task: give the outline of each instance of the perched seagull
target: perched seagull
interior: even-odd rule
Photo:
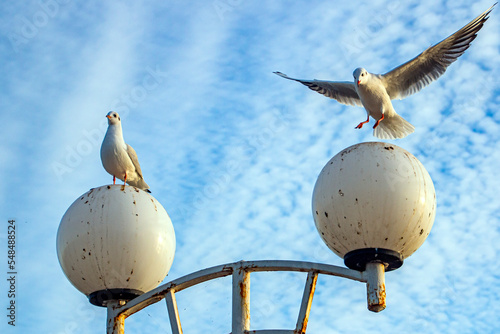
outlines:
[[[117,112],[111,111],[105,116],[108,118],[108,128],[102,144],[100,153],[103,166],[106,171],[113,176],[113,185],[117,178],[130,185],[146,191],[150,193],[149,187],[144,180],[142,174],[137,155],[134,149],[129,145],[125,143],[123,136],[120,116]]]
[[[384,139],[403,138],[415,131],[415,127],[396,113],[391,102],[394,99],[402,99],[417,92],[441,76],[451,64],[469,48],[470,44],[476,37],[478,32],[488,18],[488,15],[496,4],[496,3],[461,29],[439,43],[430,47],[413,59],[382,75],[370,73],[363,68],[358,68],[353,72],[354,82],[342,82],[315,80],[303,80],[291,78],[280,72],[273,72],[284,78],[297,81],[322,94],[343,104],[363,106],[367,112],[367,120],[360,123],[356,128],[361,129],[364,124],[369,122],[370,116],[376,120],[374,127],[374,136]]]

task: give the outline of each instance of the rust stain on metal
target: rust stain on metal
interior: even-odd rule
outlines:
[[[379,312],[385,309],[386,307],[386,294],[385,283],[381,283],[377,288],[373,289],[377,297],[373,299],[371,298],[368,299],[368,309],[371,311],[375,312]],[[367,283],[367,289],[370,290],[370,285],[371,284]]]
[[[241,296],[243,300],[245,300],[247,296],[246,286],[245,282],[239,282],[240,293],[240,297]]]
[[[243,271],[244,273],[245,269],[246,268],[241,267],[237,268],[238,270],[238,275],[241,275]]]
[[[252,263],[252,264],[246,266],[246,268],[256,268],[259,266],[257,265]]]
[[[309,290],[307,305],[305,315],[303,320],[302,323],[298,324],[296,331],[297,334],[302,334],[306,333],[306,329],[308,324],[309,316],[313,298],[315,291],[318,276],[317,273],[315,273],[310,283],[305,288]]]
[[[378,303],[375,305],[373,305],[374,310],[375,312],[379,312],[385,309],[386,307],[386,295],[385,284],[381,284],[379,287],[378,299]]]
[[[118,316],[114,318],[109,320],[110,322],[113,321],[113,325],[112,330],[113,328],[113,333],[122,334],[124,334],[124,325],[125,317],[123,316]]]
[[[380,287],[380,302],[383,306],[385,309],[386,303],[386,290],[384,282]]]
[[[152,199],[154,198],[150,198],[150,199],[154,206],[155,210],[156,211],[157,211],[157,207],[154,200]]]
[[[343,156],[350,153],[352,151],[357,149],[359,147],[353,147],[349,148],[345,150],[341,153],[341,156]]]

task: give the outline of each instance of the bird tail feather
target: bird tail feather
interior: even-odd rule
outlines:
[[[142,179],[128,180],[127,179],[127,183],[131,186],[136,187],[147,192],[152,192],[148,189],[150,188],[146,182],[141,178]]]
[[[394,114],[393,116],[384,118],[375,129],[373,133],[375,137],[383,139],[390,139],[403,138],[410,134],[414,132],[415,127],[398,114]]]

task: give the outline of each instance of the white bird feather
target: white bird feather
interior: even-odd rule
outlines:
[[[123,136],[120,116],[117,112],[111,111],[105,116],[108,118],[108,128],[102,144],[100,153],[103,166],[106,171],[113,176],[113,183],[115,183],[115,178],[122,180],[130,185],[149,192],[149,187],[144,180],[136,152],[131,146],[125,143]]]

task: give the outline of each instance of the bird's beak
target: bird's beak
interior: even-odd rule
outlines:
[[[109,119],[111,119],[111,116],[109,115],[104,116]]]
[[[360,82],[360,80],[357,81],[357,85],[359,88]]]

